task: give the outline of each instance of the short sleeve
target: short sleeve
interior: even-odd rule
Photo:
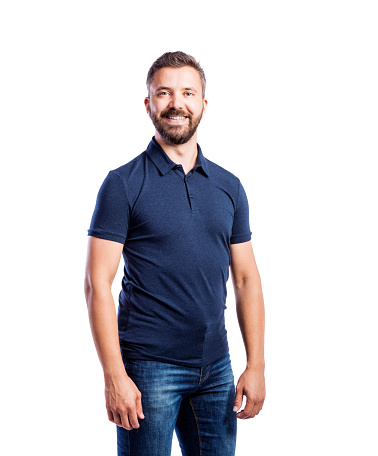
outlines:
[[[97,196],[96,205],[92,217],[89,230],[88,235],[104,239],[115,241],[124,244],[127,237],[129,225],[129,205],[123,180],[116,172],[110,171],[101,186]]]
[[[239,180],[239,189],[235,211],[231,237],[229,242],[232,244],[245,242],[251,240],[251,234],[249,222],[249,208],[247,196],[243,187]]]

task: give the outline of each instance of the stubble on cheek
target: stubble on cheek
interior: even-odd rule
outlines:
[[[150,117],[156,129],[163,139],[171,143],[176,145],[183,144],[187,142],[191,139],[195,132],[202,117],[202,112],[193,122],[193,117],[189,113],[185,113],[181,111],[171,110],[164,111],[158,116],[152,111],[150,111]],[[187,125],[184,124],[180,125],[173,125],[164,119],[168,114],[178,116],[182,115],[187,117]]]

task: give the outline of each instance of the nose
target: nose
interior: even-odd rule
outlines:
[[[170,99],[169,106],[170,108],[177,109],[183,109],[183,102],[182,97],[178,94],[173,93]]]

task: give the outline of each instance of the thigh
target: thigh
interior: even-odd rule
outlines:
[[[229,357],[227,356],[209,366],[203,377],[197,390],[182,401],[176,425],[176,433],[179,441],[183,456],[235,456],[237,422],[236,413],[232,411],[235,397],[235,391],[234,378]]]
[[[137,386],[141,392],[142,396],[142,405],[145,418],[139,420],[140,428],[129,431],[121,427],[117,426],[117,440],[118,456],[138,456],[142,455],[155,456],[169,456],[171,453],[172,439],[175,425],[182,398],[179,389],[176,385],[172,384],[172,377],[170,374],[170,365],[163,363],[153,361],[135,360],[124,360],[127,373]]]

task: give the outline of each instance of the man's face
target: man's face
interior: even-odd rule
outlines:
[[[155,73],[149,88],[149,96],[145,100],[146,109],[158,133],[165,141],[176,145],[187,143],[195,134],[207,104],[207,100],[202,97],[202,85],[200,77],[197,71],[193,67],[185,66],[180,68],[174,68],[168,67],[162,68]]]

